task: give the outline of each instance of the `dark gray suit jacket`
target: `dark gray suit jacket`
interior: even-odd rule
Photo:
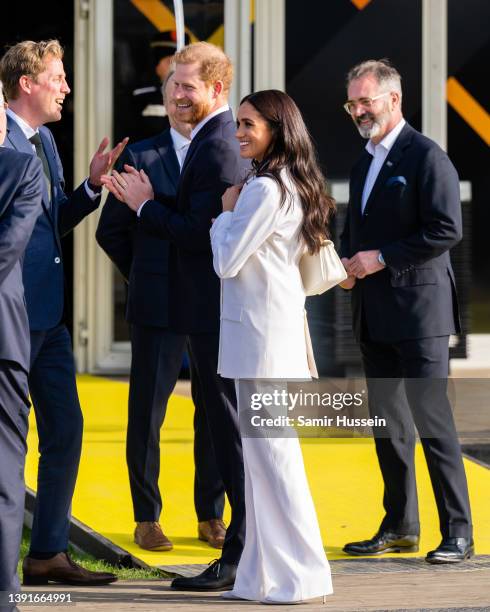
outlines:
[[[29,354],[30,350],[29,329],[22,278],[22,258],[37,219],[43,210],[41,205],[43,184],[42,166],[38,158],[31,155],[14,151],[1,147],[0,152],[0,360],[7,360],[16,362],[27,372],[29,368]]]
[[[363,213],[361,209],[362,192],[372,157],[365,151],[351,173],[349,203],[346,222],[341,241],[341,256],[350,258],[358,251],[380,249],[387,265],[385,269],[357,281],[352,291],[353,325],[356,338],[360,338],[362,312],[372,341],[389,343],[405,340],[449,335],[460,331],[459,315],[454,276],[448,251],[462,239],[462,225],[458,175],[447,155],[438,145],[406,124],[392,147],[376,180]]]
[[[64,191],[63,169],[52,133],[47,127],[41,126],[39,132],[50,170],[51,180],[51,199],[49,196],[45,180],[43,178],[42,208],[26,250],[23,268],[23,276],[29,321],[31,331],[52,329],[62,321],[64,306],[64,283],[63,256],[61,246],[61,237],[67,234],[90,213],[97,208],[100,202],[100,196],[92,201],[82,184],[68,197]],[[3,146],[35,156],[31,144],[15,121],[8,115],[7,120],[7,137]]]
[[[101,214],[96,234],[97,241],[119,270],[129,284],[126,317],[128,323],[147,326],[168,327],[169,276],[168,268],[169,250],[169,243],[167,239],[156,236],[139,223],[136,214],[113,196],[109,194]],[[180,171],[169,129],[156,136],[139,142],[126,148],[120,160],[120,166],[126,163],[138,169],[143,169],[149,177],[155,192],[155,201],[172,201],[176,194]]]
[[[176,199],[147,202],[142,210],[139,222],[147,232],[170,241],[169,260],[169,328],[176,333],[189,334],[218,333],[220,316],[220,280],[214,272],[209,232],[212,220],[222,212],[221,196],[229,186],[242,182],[246,176],[250,165],[248,161],[241,159],[238,142],[235,136],[236,126],[231,110],[212,117],[193,138],[185,159],[179,182]]]

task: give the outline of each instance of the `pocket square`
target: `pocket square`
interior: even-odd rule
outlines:
[[[387,186],[395,185],[396,184],[407,185],[407,181],[405,177],[403,176],[392,176],[387,180],[386,185]]]

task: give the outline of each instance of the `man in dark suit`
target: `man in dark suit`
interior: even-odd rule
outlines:
[[[114,194],[136,212],[145,230],[170,241],[169,264],[169,329],[187,339],[191,357],[194,361],[204,407],[209,425],[218,466],[232,510],[232,518],[228,528],[221,558],[197,577],[174,579],[172,587],[181,590],[226,590],[233,584],[244,541],[244,478],[240,436],[238,429],[235,392],[232,382],[217,375],[220,304],[220,282],[213,269],[209,232],[212,219],[221,212],[221,197],[226,188],[243,180],[246,168],[240,158],[233,117],[227,103],[227,97],[232,77],[232,66],[228,57],[218,48],[207,43],[196,43],[183,48],[175,57],[175,70],[170,96],[176,104],[178,120],[193,124],[192,139],[182,170],[176,199],[157,199],[150,181],[144,172],[125,165],[125,173],[115,173],[103,181]]]
[[[0,322],[0,446],[1,450],[0,477],[0,610],[12,609],[4,599],[6,592],[14,593],[19,590],[17,570],[24,514],[25,487],[24,482],[24,470],[29,407],[28,388],[29,352],[30,348],[29,329],[22,279],[22,257],[41,209],[42,185],[42,164],[34,157],[2,147],[6,134],[6,103],[4,99],[2,83],[0,81]]]
[[[414,466],[415,424],[419,433],[427,462],[439,514],[442,543],[426,555],[429,563],[459,562],[473,555],[472,526],[465,472],[450,405],[446,393],[449,358],[449,336],[460,331],[457,298],[449,251],[462,237],[462,227],[458,176],[448,157],[438,145],[409,126],[401,114],[401,75],[386,61],[369,60],[353,68],[347,77],[348,101],[345,105],[361,135],[369,141],[361,158],[354,167],[351,175],[348,213],[341,241],[341,254],[349,276],[343,287],[352,289],[353,325],[361,350],[368,385],[370,414],[386,419],[387,427],[375,434],[376,450],[385,485],[384,498],[385,515],[378,532],[372,539],[347,544],[343,551],[355,555],[375,555],[393,551],[417,551],[420,531]]]
[[[52,134],[43,124],[60,120],[64,99],[70,93],[62,63],[63,51],[58,41],[24,41],[9,48],[0,61],[0,73],[9,102],[6,146],[40,158],[43,166],[42,212],[37,221],[26,251],[23,268],[23,276],[30,330],[31,346],[29,388],[36,416],[40,455],[37,492],[30,549],[23,563],[23,584],[47,584],[48,580],[74,584],[105,584],[115,580],[114,574],[88,571],[74,563],[67,554],[71,504],[78,468],[81,448],[83,421],[76,387],[75,368],[69,333],[63,321],[64,299],[64,278],[60,238],[71,230],[87,215],[97,208],[100,202],[101,177],[123,148],[124,142],[108,153],[104,153],[109,139],[104,139],[90,164],[90,177],[69,196],[65,196],[62,166]]]
[[[159,521],[162,508],[162,501],[158,485],[160,466],[160,430],[164,420],[168,401],[177,381],[185,350],[185,337],[168,330],[169,273],[168,267],[169,241],[147,232],[144,225],[139,223],[135,212],[122,204],[111,193],[103,208],[96,234],[97,241],[112,260],[128,283],[127,319],[131,326],[132,359],[128,408],[127,459],[136,527],[134,538],[139,547],[150,550],[172,550],[172,544],[162,531]],[[226,531],[222,519],[224,504],[224,488],[217,468],[194,365],[191,358],[191,385],[195,408],[195,506],[198,519],[198,536],[217,548],[222,548]],[[121,165],[126,163],[139,170],[144,168],[155,190],[157,200],[175,197],[181,167],[190,143],[191,124],[175,121],[175,102],[165,100],[171,128],[153,137],[134,144],[127,148],[121,159]]]

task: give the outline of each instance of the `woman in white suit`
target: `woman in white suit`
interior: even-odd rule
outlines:
[[[332,592],[330,569],[324,551],[317,519],[305,473],[299,441],[294,431],[287,427],[272,432],[252,425],[251,416],[286,416],[288,410],[280,402],[259,411],[251,407],[251,399],[260,402],[263,393],[281,393],[290,379],[310,380],[307,338],[305,334],[305,297],[298,266],[304,251],[316,252],[328,234],[328,224],[335,205],[325,190],[325,181],[319,169],[312,144],[298,108],[289,96],[281,91],[270,90],[251,94],[243,99],[238,110],[237,133],[242,157],[252,159],[252,173],[244,185],[231,187],[223,196],[223,212],[215,221],[211,230],[214,269],[222,281],[222,305],[218,372],[224,377],[235,379],[245,468],[246,539],[233,590],[225,593],[224,597],[256,600],[268,603],[290,603],[327,595]]]

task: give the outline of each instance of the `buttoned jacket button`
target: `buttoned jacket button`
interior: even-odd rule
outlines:
[[[61,258],[59,257],[55,257],[54,260],[55,263],[58,264],[61,262]]]

